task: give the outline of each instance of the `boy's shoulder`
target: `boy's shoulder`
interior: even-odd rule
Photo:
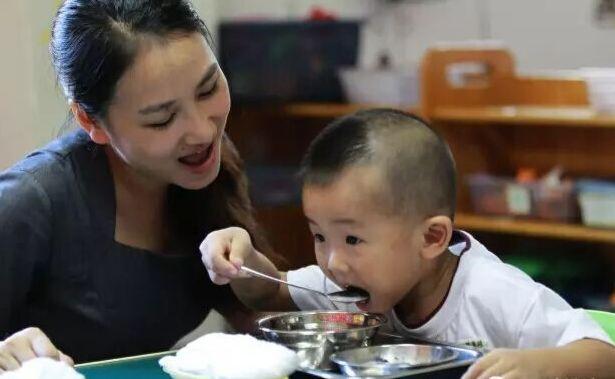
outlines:
[[[510,312],[516,308],[523,312],[524,305],[529,305],[542,290],[544,286],[536,282],[520,269],[503,262],[483,245],[470,235],[464,232],[468,237],[470,246],[460,257],[459,265],[455,280],[459,281],[460,291],[467,300],[474,302],[492,311],[501,307]]]
[[[414,333],[423,338],[458,343],[479,342],[486,347],[531,348],[557,346],[583,338],[595,338],[601,340],[606,340],[601,331],[596,327],[582,310],[572,309],[568,303],[553,291],[541,284],[536,282],[519,269],[503,262],[478,241],[467,233],[461,232],[465,238],[461,239],[457,238],[449,248],[451,254],[460,255],[458,266],[448,295],[436,314],[423,325],[410,331],[393,316],[396,328],[408,333]]]

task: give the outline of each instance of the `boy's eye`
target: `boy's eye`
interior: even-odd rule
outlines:
[[[314,233],[314,239],[317,243],[321,243],[325,241],[325,239],[323,235],[321,234],[316,233],[315,235]]]
[[[346,243],[350,245],[355,245],[363,241],[359,238],[355,236],[346,236]]]

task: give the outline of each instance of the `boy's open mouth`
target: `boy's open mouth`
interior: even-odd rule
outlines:
[[[189,155],[184,156],[178,159],[180,163],[190,166],[199,166],[208,160],[212,152],[214,144],[212,143],[205,149]]]
[[[359,295],[367,297],[367,299],[359,301],[355,303],[359,308],[363,309],[364,306],[366,308],[369,303],[370,299],[370,293],[366,290],[362,288],[355,286],[349,285],[351,286],[346,287],[346,290],[351,291],[356,294]]]
[[[369,297],[368,299],[362,301],[356,302],[357,306],[366,306],[368,305],[370,300],[369,301]]]

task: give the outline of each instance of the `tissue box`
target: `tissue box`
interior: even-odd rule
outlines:
[[[497,177],[485,174],[468,175],[467,182],[469,187],[473,208],[476,213],[482,214],[502,216],[530,216],[532,213],[532,203],[531,186],[524,184],[520,184],[511,179]]]
[[[533,216],[539,219],[561,222],[569,222],[576,221],[579,215],[578,204],[576,194],[574,181],[566,180],[556,185],[546,185],[539,182],[532,185],[531,189],[533,208]]]
[[[615,227],[615,182],[600,181],[594,180],[582,180],[577,183],[578,195],[583,223],[588,226],[605,227]]]
[[[567,180],[555,185],[548,185],[539,180],[528,182],[519,182],[511,178],[498,177],[485,174],[468,175],[467,181],[470,192],[473,208],[476,213],[489,215],[504,216],[527,217],[558,222],[571,222],[576,220],[579,214],[574,182]]]

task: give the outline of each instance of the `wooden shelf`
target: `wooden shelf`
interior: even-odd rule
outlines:
[[[461,123],[481,125],[491,124],[532,125],[568,127],[609,128],[615,128],[615,114],[600,114],[588,107],[548,107],[526,106],[489,106],[487,107],[466,107],[462,108],[450,107],[435,109],[431,119],[436,122]]]
[[[436,122],[459,123],[480,125],[495,124],[534,125],[564,127],[615,128],[615,114],[601,114],[588,107],[555,107],[521,106],[489,106],[485,107],[455,107],[437,108],[430,119]],[[413,107],[402,107],[384,104],[357,104],[335,103],[290,103],[277,106],[269,105],[264,108],[260,107],[256,109],[262,113],[270,113],[295,118],[320,118],[329,119],[349,114],[362,109],[378,107],[388,107],[402,109],[419,115],[420,110],[417,106]]]
[[[276,105],[268,105],[264,107],[253,108],[258,112],[274,114],[294,118],[316,118],[329,119],[342,116],[364,109],[380,107],[384,107],[400,109],[416,113],[418,112],[418,107],[401,107],[393,105],[381,104],[360,104],[338,103],[307,103],[292,103]],[[254,106],[247,106],[248,109]]]
[[[615,229],[604,229],[592,228],[575,224],[568,224],[554,223],[539,221],[492,217],[486,216],[467,214],[457,214],[455,224],[458,228],[470,231],[476,231],[537,237],[600,243],[615,243]]]
[[[292,104],[288,104],[284,106],[283,111],[286,115],[294,117],[313,118],[333,118],[352,113],[359,110],[372,107],[371,105],[365,104],[355,104],[333,103],[294,103]]]

